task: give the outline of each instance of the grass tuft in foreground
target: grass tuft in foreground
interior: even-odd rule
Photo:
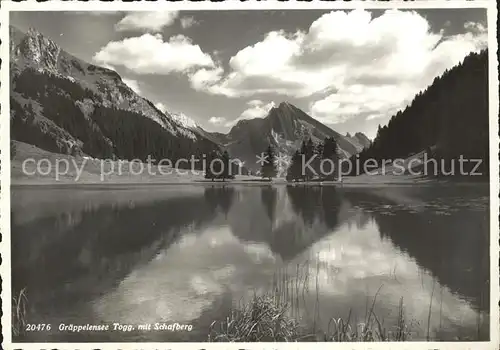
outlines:
[[[208,342],[303,342],[312,341],[335,342],[404,341],[410,340],[410,330],[406,323],[403,308],[403,299],[400,300],[400,309],[398,315],[397,325],[388,331],[373,312],[375,299],[364,322],[357,324],[353,324],[350,311],[347,319],[337,318],[331,318],[327,330],[307,329],[299,324],[295,318],[290,317],[290,309],[288,304],[280,302],[278,298],[267,295],[262,296],[254,296],[251,301],[232,310],[224,320],[213,322],[210,328],[208,338]]]
[[[12,299],[12,331],[14,336],[18,336],[24,332],[26,325],[26,306],[28,301],[26,291],[24,287],[20,292],[15,294]]]
[[[288,306],[287,304],[277,302],[275,298],[266,295],[264,296],[254,296],[250,302],[232,310],[225,320],[219,322],[215,321],[211,325],[209,333],[208,340],[212,342],[286,342],[294,341],[300,336],[297,323],[292,319],[287,316]]]

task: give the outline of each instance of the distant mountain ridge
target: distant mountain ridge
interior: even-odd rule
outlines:
[[[256,156],[261,154],[270,144],[275,148],[276,152],[291,156],[294,151],[299,148],[302,141],[311,138],[315,143],[323,142],[326,137],[334,137],[337,142],[340,157],[347,158],[360,152],[371,143],[363,133],[357,133],[355,137],[344,136],[311,117],[300,109],[288,102],[282,102],[277,107],[273,107],[265,118],[246,119],[238,121],[236,125],[232,127],[228,134],[212,133],[213,139],[218,140],[222,146],[227,149],[231,156],[244,161],[246,167],[254,171],[259,170],[259,166],[256,162]]]
[[[356,132],[353,137],[348,134],[346,136],[350,141],[354,143],[358,143],[360,147],[364,148],[362,149],[369,147],[371,144],[371,140],[364,134],[360,132]]]

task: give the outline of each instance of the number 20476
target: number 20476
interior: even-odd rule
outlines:
[[[45,324],[41,323],[43,324],[27,324],[26,327],[26,331],[50,331],[51,329],[51,324]]]

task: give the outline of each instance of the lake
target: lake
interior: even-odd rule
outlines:
[[[233,308],[243,305],[256,295],[277,293],[290,304],[289,315],[315,333],[326,332],[332,319],[349,318],[354,325],[363,323],[370,308],[386,329],[393,330],[402,311],[412,340],[489,340],[489,186],[438,186],[367,188],[296,186],[152,185],[148,186],[12,187],[11,243],[13,296],[25,289],[27,297],[26,322],[51,324],[51,330],[25,332],[13,339],[19,341],[206,341],[212,321],[224,319]],[[133,331],[85,332],[58,331],[59,325],[110,324],[115,323],[134,326]],[[137,326],[157,323],[191,325],[191,331],[139,330]]]

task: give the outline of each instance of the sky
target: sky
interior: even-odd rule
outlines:
[[[384,125],[397,111],[406,107],[417,93],[431,84],[434,78],[460,62],[469,52],[487,48],[486,9],[464,9],[370,10],[199,11],[127,12],[11,12],[10,24],[23,31],[34,28],[53,40],[68,52],[88,62],[116,70],[130,87],[165,111],[186,114],[207,131],[227,132],[238,120],[265,117],[270,108],[284,101],[294,104],[318,120],[340,133],[364,132],[370,139],[375,136],[379,124]]]

